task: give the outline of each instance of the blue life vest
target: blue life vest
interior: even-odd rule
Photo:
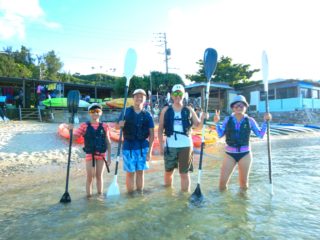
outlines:
[[[124,139],[127,140],[139,140],[141,141],[147,139],[149,136],[149,119],[147,115],[148,114],[144,109],[138,114],[136,114],[133,107],[129,107],[131,108],[128,108],[125,116],[125,124],[123,128]]]
[[[83,149],[87,154],[94,154],[95,152],[104,153],[105,153],[107,149],[106,140],[106,133],[103,127],[103,123],[99,123],[99,125],[97,129],[95,130],[90,123],[91,122],[87,122],[87,127],[86,132],[84,136],[85,141],[85,145]]]
[[[229,146],[238,148],[240,150],[241,145],[242,146],[248,146],[249,144],[251,129],[248,117],[245,117],[245,118],[242,122],[239,130],[236,130],[235,125],[233,118],[233,117],[230,116],[228,122],[226,126],[226,142]]]
[[[192,118],[190,115],[190,111],[187,107],[183,107],[181,110],[181,118],[179,119],[174,119],[174,111],[172,107],[173,106],[169,106],[167,110],[164,115],[164,134],[168,137],[169,137],[175,133],[182,134],[188,136],[189,136],[192,125],[193,125]],[[183,132],[180,132],[174,131],[174,121],[177,120],[182,120]]]

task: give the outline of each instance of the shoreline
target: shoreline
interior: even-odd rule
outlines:
[[[68,159],[68,155],[69,141],[60,137],[57,132],[58,130],[59,123],[45,123],[29,121],[10,121],[10,122],[0,124],[0,178],[3,178],[20,174],[30,174],[38,172],[48,168],[48,173],[51,174],[51,170],[58,169],[62,169],[66,167]],[[72,148],[71,163],[71,168],[84,169],[83,160],[85,155],[82,149],[82,146],[78,144],[73,144]],[[303,138],[307,136],[311,136],[319,137],[320,132],[314,133],[298,134],[294,133],[284,136],[271,136],[271,139],[276,139],[278,140],[292,138]],[[210,156],[215,157],[219,152],[223,151],[223,139],[212,147],[213,154],[207,154]],[[117,149],[117,144],[112,144],[112,160],[114,160],[114,155]],[[262,142],[267,138],[262,139],[251,138],[251,143]],[[154,156],[153,161],[161,160],[161,156]],[[195,163],[200,155],[196,153]]]

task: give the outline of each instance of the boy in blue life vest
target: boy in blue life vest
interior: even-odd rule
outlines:
[[[105,168],[105,164],[109,166],[111,163],[111,144],[109,134],[109,129],[107,123],[100,122],[100,118],[102,114],[102,107],[99,103],[94,103],[88,106],[88,112],[90,116],[90,121],[81,124],[78,129],[74,130],[73,133],[75,139],[81,136],[83,136],[85,140],[84,148],[83,149],[86,153],[86,170],[87,174],[86,189],[87,197],[92,197],[93,179],[96,178],[97,193],[102,196],[103,188],[103,173]],[[73,128],[73,124],[69,124],[69,129]]]
[[[225,156],[221,167],[220,180],[219,184],[220,190],[227,190],[227,185],[236,165],[238,164],[239,178],[239,182],[241,190],[247,190],[249,183],[249,176],[252,160],[252,156],[250,144],[250,135],[252,130],[258,138],[263,138],[267,129],[267,125],[266,121],[270,121],[272,117],[270,113],[266,113],[264,116],[265,121],[260,128],[254,119],[246,114],[245,113],[249,105],[243,95],[236,95],[230,105],[233,112],[232,115],[225,118],[222,124],[216,124],[216,130],[220,138],[226,136]],[[216,110],[213,122],[218,123],[220,119],[220,111]]]
[[[137,191],[141,192],[144,187],[144,171],[149,168],[147,162],[151,160],[154,137],[154,124],[151,114],[144,109],[144,104],[146,100],[146,92],[142,89],[136,89],[133,93],[133,106],[126,109],[124,121],[121,121],[122,117],[121,113],[117,127],[122,127],[124,139],[122,151],[123,157],[123,168],[126,173],[126,186],[128,193],[132,193],[134,190],[135,182]]]
[[[181,191],[190,191],[190,178],[189,171],[193,171],[193,144],[191,132],[193,127],[202,127],[203,121],[207,114],[202,114],[201,121],[197,116],[193,109],[189,106],[185,107],[183,105],[183,101],[185,94],[185,88],[180,84],[173,85],[171,97],[173,101],[173,105],[164,107],[160,115],[158,133],[161,154],[164,154],[165,166],[164,185],[172,188],[173,175],[175,168],[179,169],[181,181]],[[166,134],[165,149],[164,148],[163,134]]]

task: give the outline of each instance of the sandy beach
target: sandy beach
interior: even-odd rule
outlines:
[[[66,164],[68,157],[68,141],[58,136],[57,129],[59,124],[53,123],[44,123],[28,121],[10,121],[7,123],[0,123],[0,177],[6,177],[11,175],[15,175],[19,173],[32,171],[40,167],[47,166],[61,166]],[[84,156],[81,146],[77,144],[73,144],[72,153],[72,163],[80,163]]]

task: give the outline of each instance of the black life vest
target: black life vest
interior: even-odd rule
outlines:
[[[123,128],[124,139],[129,140],[137,140],[141,141],[147,139],[149,136],[149,119],[147,115],[148,114],[144,109],[138,114],[136,114],[133,107],[129,107],[131,108],[128,108],[126,113],[125,116],[125,124]]]
[[[242,122],[239,130],[236,130],[235,125],[235,124],[232,117],[229,117],[228,124],[227,122],[226,129],[226,142],[229,146],[238,148],[240,150],[241,145],[242,146],[248,146],[249,144],[251,129],[248,116],[247,118],[246,116],[245,118]]]
[[[192,125],[193,125],[192,118],[190,115],[190,111],[187,107],[183,107],[181,110],[181,118],[179,119],[174,119],[174,109],[170,105],[164,115],[164,134],[168,137],[169,137],[175,133],[182,134],[188,136],[189,136]],[[182,120],[183,132],[180,132],[174,131],[174,121],[177,120]]]
[[[85,141],[85,145],[83,149],[87,154],[94,154],[95,152],[104,153],[105,153],[107,149],[106,140],[106,133],[103,127],[103,123],[99,123],[99,125],[97,129],[95,130],[92,126],[90,122],[86,122],[87,126],[86,132],[84,136]]]

